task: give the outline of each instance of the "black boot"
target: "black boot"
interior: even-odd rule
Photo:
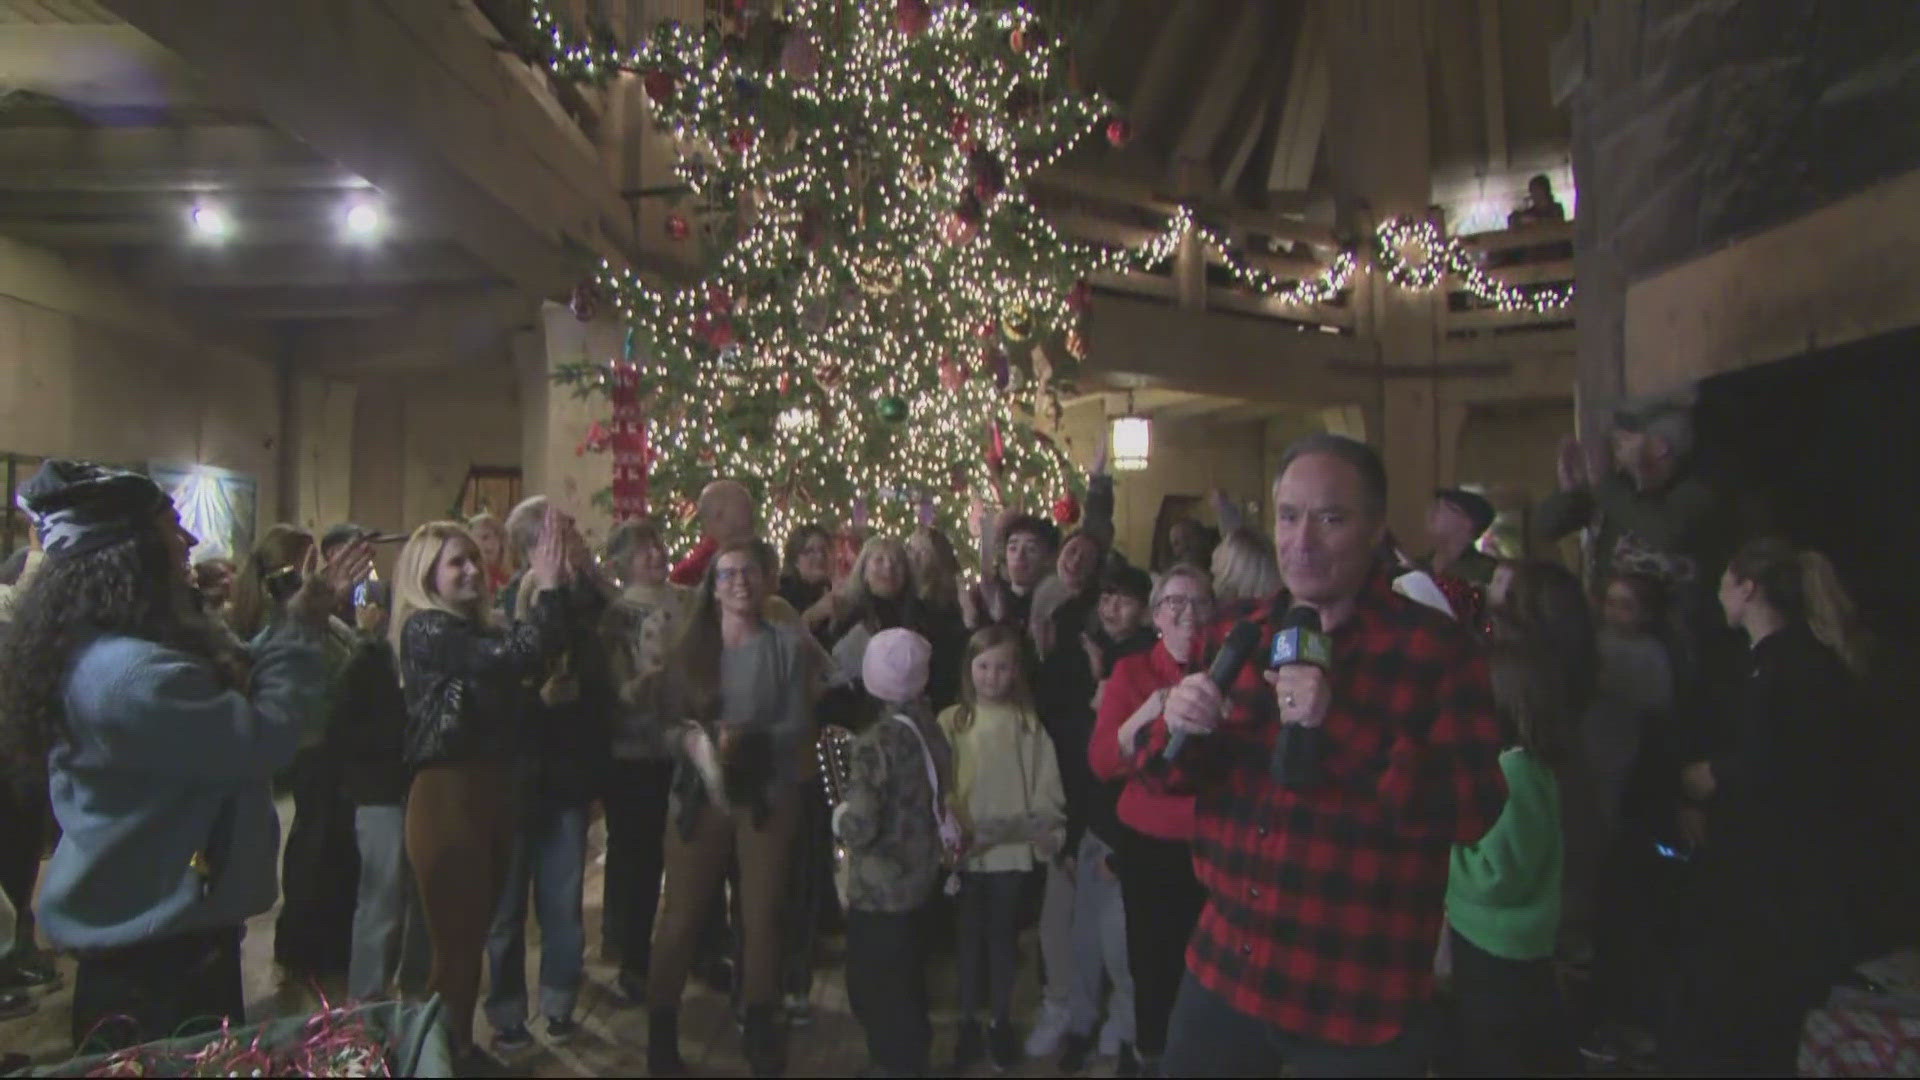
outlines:
[[[754,1077],[778,1077],[784,1073],[785,1057],[780,1028],[777,1022],[777,1007],[772,1004],[749,1005],[746,1016],[743,1043],[744,1056]]]
[[[656,1077],[681,1076],[686,1073],[686,1066],[678,1048],[678,1010],[673,1008],[650,1008],[649,1013],[649,1024],[647,1054],[649,1075]]]

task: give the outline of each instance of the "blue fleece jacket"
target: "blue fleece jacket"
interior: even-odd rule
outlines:
[[[68,738],[56,746],[49,758],[51,804],[63,833],[42,881],[39,924],[58,946],[76,949],[113,947],[231,925],[270,908],[275,899],[279,824],[271,796],[271,776],[292,759],[309,713],[321,707],[327,676],[316,631],[288,622],[263,634],[253,645],[250,694],[223,688],[209,662],[143,639],[104,634],[79,650],[65,684]],[[205,851],[214,873],[207,879],[193,867],[194,854]]]

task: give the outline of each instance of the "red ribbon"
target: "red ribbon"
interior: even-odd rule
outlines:
[[[648,509],[650,461],[648,424],[639,400],[639,369],[637,365],[623,361],[613,363],[610,391],[613,408],[609,444],[613,458],[612,488],[614,520],[623,521],[646,515]]]

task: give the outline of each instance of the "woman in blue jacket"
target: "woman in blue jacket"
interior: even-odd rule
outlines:
[[[115,1048],[243,1018],[239,945],[245,920],[273,906],[279,825],[272,801],[271,778],[294,754],[303,722],[326,688],[318,635],[339,591],[364,572],[371,559],[364,543],[343,550],[318,573],[310,573],[287,601],[291,614],[242,658],[192,600],[188,554],[192,543],[167,495],[147,477],[87,463],[53,460],[20,491],[18,500],[42,535],[47,563],[22,598],[0,650],[0,711],[8,763],[44,773],[62,835],[40,889],[39,924],[54,943],[78,955],[71,1028],[76,1045]]]

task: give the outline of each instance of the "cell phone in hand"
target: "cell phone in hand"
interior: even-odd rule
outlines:
[[[363,580],[355,586],[353,593],[353,604],[356,609],[367,606],[370,601],[370,591],[371,581]]]

